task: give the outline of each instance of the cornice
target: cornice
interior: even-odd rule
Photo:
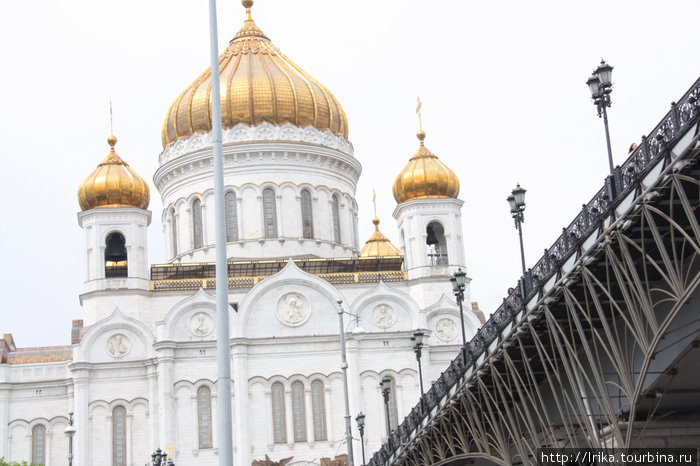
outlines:
[[[330,130],[322,131],[310,126],[303,129],[289,123],[279,126],[264,122],[258,125],[251,127],[243,124],[239,124],[222,132],[222,141],[224,145],[235,143],[264,142],[280,141],[291,142],[299,142],[317,145],[337,150],[352,157],[354,151],[351,143],[341,136],[333,134]],[[197,133],[186,139],[179,140],[162,151],[159,157],[159,164],[162,165],[180,156],[212,146],[212,132],[206,133]]]

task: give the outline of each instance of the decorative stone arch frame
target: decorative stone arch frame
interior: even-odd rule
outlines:
[[[430,340],[430,344],[437,344],[444,345],[457,344],[461,345],[461,325],[459,308],[457,303],[444,294],[438,301],[425,309],[426,327],[431,330]],[[435,326],[440,319],[448,316],[457,326],[457,331],[456,336],[452,340],[446,341],[439,338],[437,330]],[[463,303],[463,314],[465,325],[466,339],[468,342],[482,324],[469,307],[465,308],[466,303]]]
[[[174,340],[175,327],[180,320],[187,313],[195,309],[204,309],[211,312],[213,327],[209,334],[200,339],[206,341],[214,339],[216,328],[216,298],[210,295],[200,287],[195,293],[175,304],[166,314],[163,320],[156,322],[156,335],[159,341],[164,340]],[[237,320],[237,313],[229,307],[229,318],[230,322]]]
[[[202,450],[212,451],[214,454],[218,454],[218,395],[216,382],[205,378],[201,378],[195,381],[179,380],[173,384],[174,393],[176,398],[179,391],[184,388],[189,390],[189,398],[190,404],[192,436],[194,447],[192,451],[193,456],[197,457]],[[199,444],[199,430],[198,401],[197,397],[199,389],[203,387],[209,388],[210,392],[211,414],[211,425],[212,447],[202,448]]]
[[[311,448],[316,443],[313,419],[313,406],[311,396],[311,386],[313,382],[320,381],[324,386],[324,403],[326,434],[326,439],[319,441],[327,442],[333,447],[332,437],[331,383],[335,380],[340,380],[342,376],[340,372],[334,372],[327,375],[317,372],[307,376],[297,373],[286,377],[277,375],[267,378],[259,376],[250,379],[249,384],[261,384],[265,398],[264,402],[267,412],[267,421],[268,449],[274,450],[275,445],[279,445],[274,442],[274,425],[271,394],[272,386],[278,383],[284,387],[285,422],[285,429],[288,447],[293,449],[294,441],[293,416],[291,394],[292,383],[301,382],[304,388],[305,425],[307,436],[306,442]]]
[[[285,232],[282,227],[283,223],[281,221],[281,201],[282,197],[281,186],[272,182],[264,182],[259,185],[257,191],[257,197],[259,200],[260,222],[261,241],[284,238]],[[265,225],[264,198],[264,194],[267,189],[271,189],[274,194],[275,218],[276,236],[266,236]]]
[[[138,357],[131,351],[124,355],[125,360],[146,360],[154,357],[152,346],[154,336],[148,328],[144,324],[137,320],[122,313],[117,306],[110,315],[89,327],[78,345],[74,345],[74,357],[73,362],[94,362],[89,359],[89,355],[95,353],[93,350],[94,345],[99,338],[105,334],[117,330],[122,330],[131,332],[138,338],[144,349],[143,357]]]
[[[381,380],[387,375],[392,378],[396,387],[393,399],[396,403],[395,409],[396,421],[400,422],[404,415],[402,408],[404,401],[404,379],[409,378],[412,384],[418,386],[418,373],[416,369],[412,368],[403,368],[398,370],[392,369],[386,369],[379,372],[372,370],[364,371],[360,373],[361,387],[364,387],[363,381],[371,380],[376,388],[375,393],[364,393],[364,388],[362,396],[363,400],[372,399],[378,399],[382,405],[381,414],[381,427],[379,429],[381,441],[384,442],[387,437],[384,426],[386,425],[386,416],[383,396],[380,385]]]
[[[248,292],[240,303],[239,310],[234,315],[231,321],[231,326],[233,336],[246,334],[245,329],[250,314],[259,300],[270,290],[282,284],[289,285],[301,285],[310,287],[325,297],[331,302],[336,303],[339,298],[345,299],[340,291],[327,281],[299,269],[294,262],[290,259],[282,270],[271,276],[264,279],[259,282]],[[344,300],[342,305],[344,310],[348,310],[348,306]]]
[[[383,302],[390,302],[399,306],[407,312],[412,320],[409,326],[411,329],[426,328],[427,326],[425,315],[421,310],[417,302],[409,295],[402,291],[387,285],[381,280],[375,287],[365,292],[353,301],[350,307],[350,312],[361,317],[360,323],[364,319],[372,319],[371,313],[375,306]],[[394,331],[390,326],[387,331]],[[397,323],[394,321],[392,327]]]
[[[207,206],[205,193],[192,193],[187,198],[185,203],[188,222],[189,240],[188,242],[190,254],[199,249],[207,250],[209,246],[206,224],[207,224]],[[194,204],[198,199],[200,203],[201,212],[202,248],[197,248],[195,244],[195,227]]]

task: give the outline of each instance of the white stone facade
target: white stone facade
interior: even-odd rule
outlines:
[[[361,410],[366,414],[365,449],[370,457],[386,437],[385,409],[378,382],[387,375],[394,379],[392,423],[403,418],[417,402],[420,394],[417,365],[410,338],[417,328],[427,331],[422,362],[426,388],[450,362],[461,344],[460,318],[448,277],[464,260],[460,220],[461,200],[409,201],[396,208],[406,269],[402,278],[385,282],[372,275],[352,276],[337,282],[303,271],[290,259],[281,271],[256,281],[252,286],[234,286],[229,289],[234,457],[236,465],[250,465],[253,459],[294,457],[291,464],[308,465],[345,452],[344,405],[337,300],[341,298],[346,328],[350,410],[353,419]],[[83,322],[74,324],[71,347],[31,349],[16,348],[8,335],[0,343],[0,455],[10,460],[31,460],[36,451],[36,425],[44,427],[43,453],[46,466],[66,464],[68,412],[75,413],[74,465],[143,465],[156,448],[170,446],[176,465],[218,465],[215,317],[214,290],[193,287],[183,278],[181,288],[158,291],[148,272],[146,234],[151,212],[134,208],[91,209],[78,215],[85,234],[86,284],[80,299],[84,312]],[[357,235],[357,206],[354,195],[361,168],[346,140],[326,132],[265,124],[255,128],[239,127],[227,130],[224,149],[226,187],[236,194],[238,238],[227,244],[227,257],[253,260],[301,256],[327,258],[356,257],[362,240]],[[163,221],[168,260],[174,265],[215,260],[211,152],[205,135],[197,135],[164,151],[154,181],[164,202]],[[105,277],[105,237],[114,230],[125,236],[129,269],[126,277]],[[425,246],[425,226],[432,221],[442,224],[449,262],[430,265]],[[278,236],[264,237],[262,191],[275,190]],[[307,190],[312,197],[313,235],[304,239],[300,191]],[[196,198],[202,207],[202,247],[195,247],[192,206]],[[464,312],[468,339],[481,323],[473,312]],[[339,239],[334,228],[333,195],[339,199],[337,216]],[[355,463],[360,464],[360,443],[354,441]],[[353,437],[359,437],[353,421]]]

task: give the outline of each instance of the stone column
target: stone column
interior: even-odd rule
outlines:
[[[158,395],[159,409],[157,414],[158,418],[159,432],[157,442],[162,448],[168,444],[168,442],[174,443],[175,439],[174,431],[176,424],[176,412],[173,391],[173,373],[175,346],[174,342],[166,341],[154,343],[154,347],[158,363],[157,389]]]
[[[156,363],[148,366],[147,370],[148,390],[148,405],[150,436],[149,451],[152,452],[156,450],[159,446],[159,420],[158,383],[158,367]]]
[[[9,420],[9,387],[3,386],[0,385],[0,457],[4,457],[9,460],[9,432],[8,428]]]
[[[286,421],[287,443],[289,448],[293,448],[294,444],[294,431],[293,414],[292,399],[291,390],[289,387],[285,387],[285,415]]]
[[[72,374],[74,390],[73,395],[73,400],[74,424],[76,431],[74,438],[74,459],[73,464],[76,466],[90,466],[89,447],[89,437],[90,433],[89,420],[89,368],[87,363],[74,363],[69,366]]]
[[[252,445],[251,442],[251,434],[249,392],[249,377],[248,346],[247,342],[235,342],[232,346],[231,357],[232,355],[233,400],[234,432],[234,448],[236,455],[236,464],[241,465],[248,465],[252,463],[251,454]],[[266,422],[270,423],[272,418],[269,416]]]
[[[313,446],[315,441],[314,416],[313,417],[312,402],[311,391],[310,387],[305,387],[305,413],[306,419],[307,437],[307,441],[311,447]]]

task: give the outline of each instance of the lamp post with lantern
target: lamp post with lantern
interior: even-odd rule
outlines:
[[[360,435],[361,444],[362,460],[362,466],[365,466],[365,459],[364,438],[365,420],[365,416],[361,411],[356,418],[357,425]]]
[[[511,215],[515,223],[515,227],[519,233],[522,272],[524,277],[526,270],[523,245],[522,228],[522,223],[524,223],[525,197],[526,190],[522,188],[518,183],[516,188],[512,190],[511,195],[507,198],[510,208]]]
[[[610,173],[613,174],[614,167],[613,164],[608,122],[608,120],[606,108],[611,107],[611,100],[610,95],[612,91],[612,83],[611,79],[613,67],[602,60],[600,64],[594,71],[587,81],[591,93],[592,99],[597,109],[598,116],[603,118],[605,131]]]
[[[72,466],[73,456],[73,438],[76,432],[76,428],[74,426],[73,414],[72,411],[69,415],[69,423],[64,432],[69,442],[68,458],[68,462],[69,466]]]
[[[422,396],[424,395],[424,391],[422,371],[421,360],[422,353],[424,332],[416,330],[411,338],[411,339],[418,364],[421,395]]]
[[[389,404],[389,400],[391,389],[391,377],[385,376],[382,380],[380,384],[381,390],[383,396],[385,407],[386,420],[387,436],[391,435],[391,425]]]

